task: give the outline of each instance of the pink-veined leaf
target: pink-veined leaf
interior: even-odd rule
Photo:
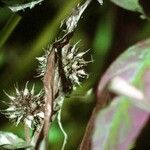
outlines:
[[[140,100],[129,96],[127,97],[119,95],[116,97],[114,99],[109,106],[102,110],[98,112],[96,119],[93,137],[92,138],[92,150],[123,150],[131,149],[133,147],[136,140],[142,129],[149,118],[150,106],[148,111],[147,105],[150,105],[150,47],[150,39],[147,40],[139,43],[131,47],[120,56],[110,67],[106,72],[99,84],[98,89],[98,96],[100,99],[100,94],[106,86],[109,87],[109,83],[113,78],[117,76],[121,78],[125,81],[131,84],[140,90],[144,94],[143,101],[140,97]],[[123,89],[126,88],[124,91],[130,93],[133,89],[123,85],[122,83],[122,87],[119,87],[121,92],[122,94]],[[120,81],[116,82],[116,86],[118,86],[119,82]],[[136,95],[136,90],[135,93]]]

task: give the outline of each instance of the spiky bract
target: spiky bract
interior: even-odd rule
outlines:
[[[87,52],[88,51],[82,52],[77,52],[80,50],[76,47],[78,43],[77,43],[73,46],[69,46],[68,48],[64,47],[63,46],[62,53],[62,59],[63,67],[65,74],[66,78],[70,81],[73,86],[76,86],[76,84],[80,85],[80,79],[82,79],[88,77],[88,74],[84,72],[85,65],[86,67],[88,62],[89,64],[89,61],[85,61],[83,57]]]

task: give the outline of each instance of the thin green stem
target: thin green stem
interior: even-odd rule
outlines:
[[[15,13],[13,14],[12,15],[2,30],[1,29],[0,36],[0,48],[2,48],[2,47],[5,43],[11,34],[12,32],[18,24],[21,19],[21,15],[20,17],[19,15]]]
[[[58,113],[57,120],[58,118],[58,124],[63,134],[64,138],[63,144],[61,150],[64,150],[67,143],[68,136],[63,127],[61,121],[61,109],[63,108],[61,108]]]

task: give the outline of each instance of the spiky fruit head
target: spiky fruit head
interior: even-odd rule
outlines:
[[[16,92],[15,93],[13,96],[10,95],[5,92],[5,93],[9,98],[10,100],[9,105],[7,109],[2,111],[2,113],[6,115],[6,117],[10,119],[12,121],[17,125],[21,122],[23,121],[25,124],[31,128],[35,128],[38,124],[40,124],[44,117],[44,104],[42,91],[41,91],[37,94],[35,94],[34,89],[35,86],[33,85],[31,90],[29,90],[27,86],[28,86],[28,82],[27,82],[25,87],[24,90],[19,90],[19,89],[15,87]]]

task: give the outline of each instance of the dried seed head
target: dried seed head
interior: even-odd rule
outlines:
[[[55,74],[54,85],[59,85],[59,87],[64,86],[62,85],[66,84],[68,85],[64,88],[63,92],[69,92],[78,85],[80,85],[81,80],[88,77],[88,75],[84,70],[85,66],[89,63],[93,61],[85,61],[83,57],[89,51],[82,52],[78,52],[79,50],[77,47],[78,41],[74,46],[70,46],[70,44],[68,44],[64,46],[60,49],[60,47],[56,47],[52,50],[55,50],[56,61],[55,70]],[[38,72],[38,76],[42,76],[43,77],[46,71],[47,64],[49,55],[50,55],[52,48],[52,46],[49,47],[49,48],[42,57],[37,58],[39,62]],[[66,80],[66,82],[62,80],[63,81],[59,81],[60,77],[61,79],[65,78]],[[62,63],[61,64],[61,65],[58,64]],[[61,90],[60,88],[59,90]]]
[[[88,51],[82,52],[78,52],[79,49],[76,47],[78,43],[77,43],[73,46],[69,46],[69,48],[64,47],[62,50],[62,61],[66,78],[69,80],[70,80],[70,82],[73,86],[73,88],[76,84],[80,85],[80,80],[84,78],[87,78],[88,76],[88,74],[84,72],[85,65],[86,67],[88,63],[92,61],[85,61],[83,57]]]
[[[11,96],[5,92],[5,93],[9,98],[11,100],[7,109],[2,111],[2,113],[6,115],[6,117],[10,119],[12,121],[17,125],[22,121],[28,126],[31,128],[35,128],[38,124],[40,124],[42,120],[44,117],[44,103],[42,98],[43,94],[42,94],[43,92],[41,91],[37,94],[35,96],[34,91],[34,84],[31,90],[28,90],[27,85],[28,87],[28,82],[27,82],[24,90],[19,91],[15,86],[16,93],[12,96]]]

